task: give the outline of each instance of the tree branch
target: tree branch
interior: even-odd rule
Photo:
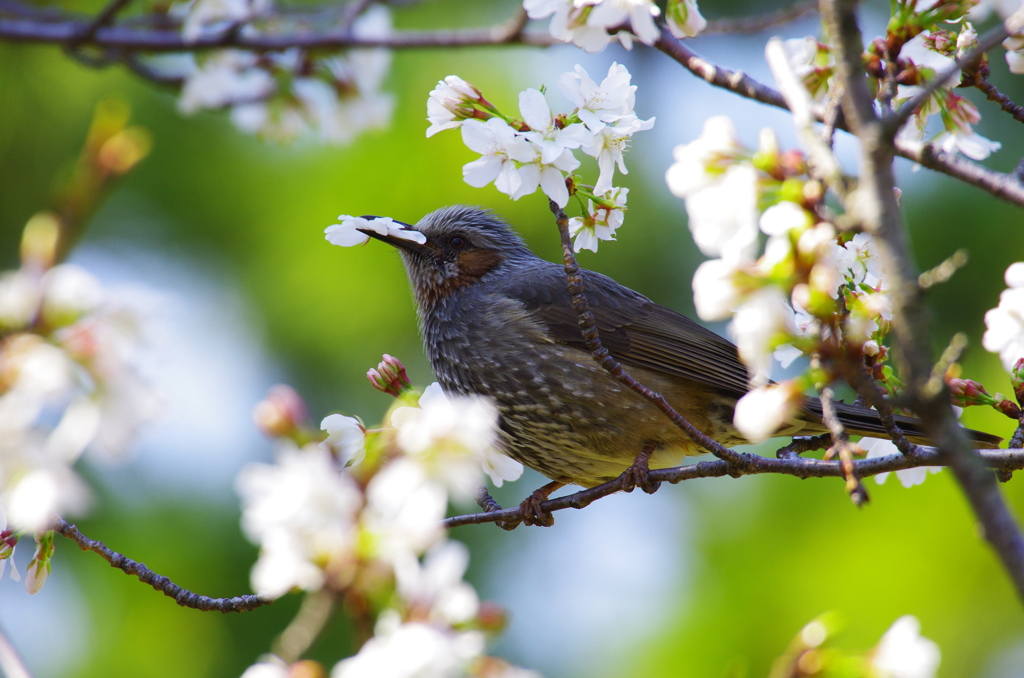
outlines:
[[[861,141],[860,176],[854,214],[866,231],[875,235],[893,303],[893,326],[897,358],[906,382],[910,409],[919,416],[929,438],[937,444],[940,457],[951,467],[983,527],[986,538],[998,554],[1020,597],[1024,601],[1024,538],[1004,502],[994,476],[971,450],[966,436],[956,419],[949,404],[949,393],[943,382],[938,389],[929,386],[932,370],[929,318],[907,246],[901,217],[894,193],[892,162],[895,149],[892,136],[895,132],[876,116],[862,61],[863,44],[855,11],[855,0],[822,0],[822,14],[828,31],[836,40],[837,78],[843,90],[843,109],[852,128]]]
[[[155,573],[144,565],[110,549],[103,542],[85,537],[75,526],[58,517],[52,525],[52,529],[78,544],[81,549],[97,553],[113,567],[120,569],[168,596],[175,599],[178,605],[204,611],[237,612],[251,610],[272,603],[273,600],[257,595],[247,595],[231,598],[212,598],[195,594],[175,584],[168,578]]]
[[[186,41],[176,27],[142,28],[123,26],[98,26],[91,30],[92,22],[66,18],[51,20],[24,16],[14,19],[0,19],[0,40],[62,45],[92,46],[97,48],[150,53],[169,52],[191,52],[230,47],[260,52],[279,51],[295,47],[302,49],[337,49],[363,47],[415,48],[428,47],[462,47],[509,44],[521,44],[545,46],[557,42],[547,33],[523,32],[522,12],[518,12],[508,20],[490,27],[453,30],[421,31],[402,31],[385,38],[359,38],[344,26],[339,30],[319,32],[301,31],[293,33],[255,34],[244,31],[227,31],[223,33],[203,35],[193,41]],[[18,4],[8,1],[8,5]]]
[[[143,65],[133,53],[188,52],[230,47],[258,51],[278,51],[293,47],[308,49],[340,49],[360,47],[387,47],[397,49],[462,47],[517,44],[543,47],[558,43],[545,32],[523,32],[519,13],[510,20],[489,28],[442,31],[404,31],[382,39],[356,38],[346,29],[316,33],[308,31],[270,35],[244,35],[238,31],[202,37],[194,42],[185,42],[176,26],[140,28],[120,26],[98,28],[89,40],[78,44],[114,50],[128,67],[142,77],[162,84],[179,85],[180,79],[164,77]],[[976,187],[1018,206],[1024,207],[1024,184],[1013,175],[1000,173],[959,157],[942,153],[923,143],[900,140],[895,144],[898,155]],[[68,46],[87,31],[90,21],[77,19],[71,14],[37,10],[11,0],[0,0],[0,11],[18,18],[0,20],[0,40],[52,44]],[[744,74],[716,66],[691,51],[665,30],[654,46],[712,85],[766,104],[788,110],[780,93]],[[826,117],[825,110],[817,112],[819,120]]]
[[[762,15],[750,17],[728,18],[709,21],[707,26],[701,34],[706,35],[735,34],[747,34],[760,32],[790,23],[817,11],[817,0],[802,0],[791,6]]]
[[[700,446],[731,465],[743,467],[753,455],[738,453],[718,443],[700,431],[674,409],[662,395],[648,388],[629,375],[602,345],[594,317],[590,310],[579,268],[574,256],[571,238],[568,231],[568,219],[565,213],[554,201],[550,201],[550,208],[555,217],[560,234],[567,282],[573,308],[577,314],[584,341],[594,360],[619,381],[653,404]]]
[[[1003,111],[1009,113],[1016,121],[1024,123],[1024,107],[1015,103],[1006,95],[1001,92],[986,79],[979,79],[974,86],[985,94],[987,99],[998,104]]]
[[[841,462],[799,457],[792,453],[779,458],[774,458],[752,455],[743,468],[738,468],[723,460],[713,460],[672,468],[651,470],[648,477],[652,481],[662,481],[674,484],[691,479],[728,476],[736,477],[748,475],[769,474],[787,475],[803,479],[809,478],[844,477]],[[949,466],[948,460],[934,448],[918,447],[913,455],[896,454],[854,461],[854,473],[859,478],[924,466]],[[544,513],[571,508],[580,509],[601,498],[621,490],[621,478],[616,478],[600,485],[571,494],[544,501],[539,506]],[[985,449],[972,452],[985,468],[1010,472],[1024,469],[1024,449]],[[442,521],[442,527],[452,528],[464,525],[494,522],[515,522],[523,519],[520,507],[480,513],[454,516]],[[791,449],[798,450],[821,448],[821,436],[806,439],[798,438],[781,450]]]

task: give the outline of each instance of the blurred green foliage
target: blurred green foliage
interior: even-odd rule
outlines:
[[[55,49],[0,44],[0,264],[15,266],[19,232],[30,215],[48,205],[57,182],[76,157],[97,101],[114,96],[131,102],[134,121],[153,131],[153,153],[117,190],[93,221],[85,242],[165,251],[220,268],[235,280],[288,378],[308,399],[315,418],[337,409],[377,421],[389,399],[367,387],[363,375],[386,352],[402,357],[417,384],[432,380],[416,332],[413,306],[399,259],[385,247],[343,250],[326,245],[321,232],[339,213],[388,215],[411,222],[442,205],[470,202],[491,208],[515,224],[538,254],[554,259],[558,243],[545,202],[538,194],[513,203],[490,187],[475,190],[462,182],[460,166],[472,158],[453,132],[425,140],[424,102],[435,81],[453,72],[485,88],[489,98],[511,108],[519,89],[539,84],[530,69],[545,53],[525,48],[396,53],[388,88],[397,94],[397,111],[388,131],[364,135],[348,148],[268,145],[237,133],[223,115],[205,114],[187,119],[176,112],[174,97],[113,68],[98,72],[82,67]],[[695,564],[681,600],[665,600],[672,622],[631,649],[621,663],[642,676],[762,676],[803,625],[827,609],[847,620],[843,642],[852,648],[870,648],[896,617],[913,613],[944,652],[940,676],[978,676],[994,655],[1024,641],[1022,608],[986,544],[950,474],[941,473],[914,489],[868,481],[872,502],[860,511],[850,505],[839,482],[773,477],[704,480],[661,490],[683,496],[692,508]],[[223,617],[184,609],[68,544],[59,542],[54,566],[74,579],[86,600],[91,641],[67,676],[237,676],[268,647],[300,603],[296,595],[254,612]],[[996,304],[1005,266],[1024,257],[1024,213],[950,179],[921,174],[903,198],[920,267],[934,266],[961,246],[970,249],[971,264],[931,294],[936,348],[958,330],[971,336],[964,375],[1009,393],[1009,381],[995,357],[980,350],[983,312]],[[103,490],[82,530],[208,596],[246,593],[255,549],[243,539],[233,498],[212,498],[208,504],[162,500],[129,504]],[[630,211],[618,241],[581,260],[662,302],[692,314],[688,281],[698,260],[685,227],[684,208],[644,164],[664,165],[669,148],[649,148],[630,157]],[[428,3],[397,14],[398,26],[430,26],[494,21],[515,3]],[[992,165],[1009,170],[1024,151],[1020,126],[983,102],[984,133],[1005,143]],[[329,665],[352,649],[344,620],[337,621],[311,653]],[[488,527],[458,533],[473,549],[478,579],[503,534]],[[965,424],[1009,435],[1013,424],[992,411],[965,412]],[[1024,100],[1024,87],[994,62],[995,79],[1016,101]],[[1018,517],[1024,514],[1024,478],[1002,486]],[[668,580],[680,575],[652,563],[634,576]],[[110,215],[145,211],[137,226],[111,226]],[[532,667],[528,645],[511,659]],[[735,493],[732,483],[753,485],[751,492]],[[5,585],[0,600],[18,594]],[[640,88],[673,84],[638,81]],[[622,57],[610,49],[602,63]],[[692,80],[680,68],[678,82]]]

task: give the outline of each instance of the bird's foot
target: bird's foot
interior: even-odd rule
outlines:
[[[657,441],[649,441],[637,456],[632,464],[622,473],[622,490],[628,493],[636,487],[640,487],[645,493],[652,494],[658,490],[661,483],[650,479],[649,460],[657,446]]]
[[[495,512],[503,509],[490,495],[485,485],[481,485],[477,490],[474,498],[479,506],[487,513]],[[520,521],[496,521],[496,525],[507,531],[513,530],[519,525]]]
[[[541,507],[541,503],[547,500],[550,494],[567,484],[563,481],[553,481],[536,490],[520,504],[520,509],[524,522],[528,525],[548,527],[554,525],[554,516],[549,512],[544,511]]]

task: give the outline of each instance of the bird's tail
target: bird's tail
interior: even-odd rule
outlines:
[[[837,416],[849,433],[857,435],[889,438],[880,420],[876,410],[844,403],[835,403]],[[911,442],[923,445],[935,445],[926,435],[919,419],[896,414],[895,419],[897,424]],[[970,429],[964,429],[968,436],[981,448],[997,448],[1002,441],[1000,436]],[[820,401],[816,399],[808,399],[804,407],[808,414],[819,422],[822,418],[822,410]]]

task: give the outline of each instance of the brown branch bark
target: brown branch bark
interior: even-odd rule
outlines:
[[[1001,92],[987,80],[980,80],[975,83],[975,87],[985,93],[987,99],[998,104],[1003,111],[1009,113],[1016,121],[1024,123],[1024,107],[1015,103],[1006,95]]]
[[[76,526],[58,518],[52,525],[53,530],[77,543],[81,549],[97,553],[113,567],[117,568],[147,584],[175,600],[178,605],[204,611],[237,612],[251,610],[271,603],[274,601],[258,595],[247,595],[231,598],[214,598],[198,595],[173,583],[169,578],[155,573],[144,565],[110,549],[101,541],[91,539],[83,535]]]
[[[398,49],[498,45],[511,43],[544,46],[556,43],[547,32],[523,32],[519,12],[509,20],[491,27],[454,30],[420,31],[400,31],[386,38],[362,38],[354,36],[349,29],[318,32],[304,30],[291,33],[250,34],[244,31],[228,31],[221,34],[201,36],[194,41],[186,41],[179,30],[173,27],[98,26],[90,31],[92,22],[67,18],[51,20],[22,16],[10,19],[0,19],[0,40],[43,44],[89,46],[101,49],[149,53],[172,52],[191,52],[230,47],[260,52],[279,51],[295,47],[302,49],[340,49],[360,47],[389,47]]]
[[[829,32],[836,40],[837,78],[844,91],[843,109],[850,126],[861,142],[859,182],[854,215],[865,230],[875,235],[893,303],[893,326],[897,360],[906,383],[909,406],[920,418],[928,435],[938,446],[939,455],[955,474],[984,530],[985,536],[1000,558],[1020,597],[1024,601],[1024,538],[1003,500],[994,476],[970,449],[969,442],[950,408],[948,388],[929,388],[932,366],[928,315],[906,241],[901,217],[894,193],[892,166],[895,148],[892,136],[896,132],[876,116],[862,63],[863,42],[857,20],[854,0],[821,0],[822,14]]]
[[[756,33],[787,24],[817,11],[817,0],[802,0],[788,7],[758,16],[720,19],[710,21],[701,35],[738,34],[745,34]]]
[[[650,470],[649,480],[677,483],[698,478],[730,476],[735,477],[770,473],[792,476],[798,478],[844,478],[841,462],[799,457],[792,452],[779,459],[753,455],[741,470],[723,460],[717,459],[674,468]],[[918,447],[914,455],[895,454],[882,457],[854,461],[854,473],[860,478],[922,466],[948,466],[948,460],[934,448]],[[601,485],[568,495],[544,501],[540,505],[541,511],[550,512],[572,508],[580,509],[603,497],[616,493],[621,490],[621,478],[616,478]],[[1009,472],[1024,469],[1024,449],[986,449],[972,452],[985,468]],[[481,513],[454,516],[442,521],[443,527],[450,528],[472,524],[521,521],[523,517],[519,507]],[[798,451],[821,448],[821,437],[797,439],[783,450],[791,448]]]

